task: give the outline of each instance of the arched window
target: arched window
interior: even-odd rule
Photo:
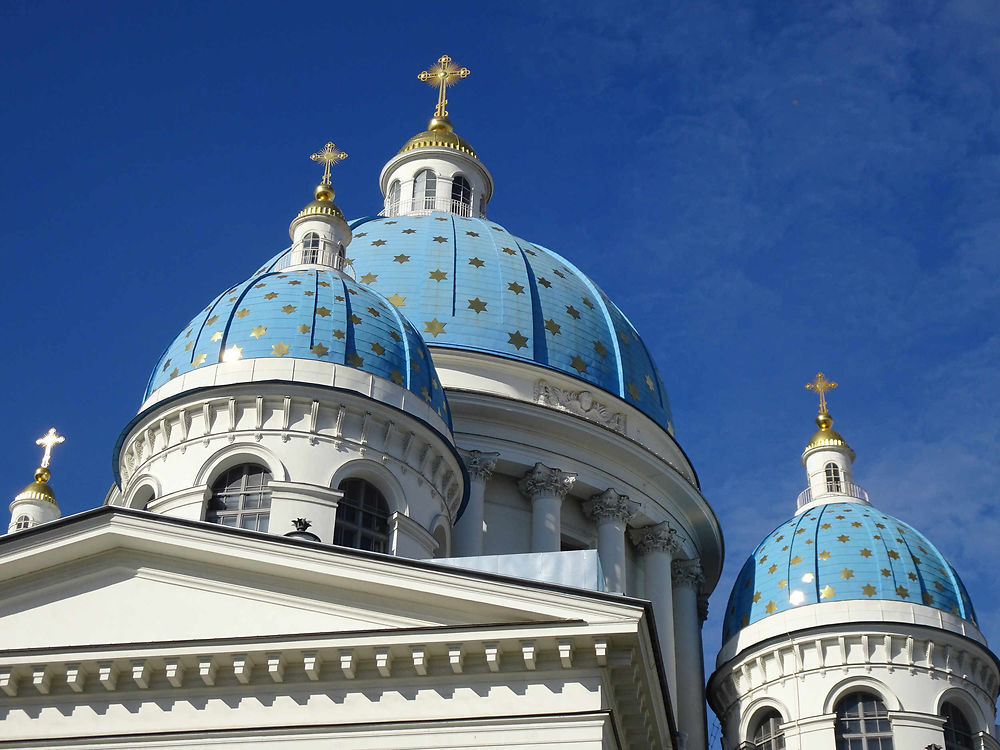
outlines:
[[[272,478],[270,473],[263,467],[251,464],[244,464],[232,468],[223,473],[212,486],[212,494],[206,515],[206,521],[229,527],[267,532],[271,499],[271,494],[267,484]]]
[[[29,528],[31,525],[31,518],[27,515],[21,515],[16,519],[14,529],[17,530],[21,530]]]
[[[415,208],[422,208],[425,210],[434,210],[435,206],[436,190],[436,176],[431,170],[427,169],[421,171],[416,175],[413,186],[413,202]]]
[[[752,747],[756,750],[784,750],[785,744],[783,732],[779,729],[782,719],[779,713],[774,710],[768,710],[760,718],[752,735],[753,739]]]
[[[825,471],[826,487],[828,492],[842,492],[842,485],[840,467],[836,464],[832,462],[825,465]]]
[[[392,216],[399,216],[401,190],[401,186],[399,180],[394,180],[390,186],[387,199],[387,215]]]
[[[303,237],[302,244],[303,250],[302,259],[302,263],[317,263],[319,258],[319,253],[321,241],[320,236],[314,232],[309,232]]]
[[[351,478],[341,482],[339,488],[344,494],[337,507],[334,535],[334,544],[360,549],[386,553],[389,547],[389,506],[381,492],[373,485],[363,479]]]
[[[893,750],[892,732],[887,710],[883,701],[877,696],[869,693],[855,692],[844,697],[836,704],[836,750]]]
[[[456,175],[453,179],[451,196],[452,206],[452,211],[466,217],[471,213],[472,199],[472,189],[470,184],[464,176],[460,175]]]
[[[974,750],[972,727],[964,714],[954,703],[946,702],[942,706],[941,713],[945,720],[944,728],[945,750]]]

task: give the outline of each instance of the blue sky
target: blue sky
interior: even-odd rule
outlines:
[[[517,234],[552,248],[592,275],[638,327],[659,364],[673,404],[678,439],[692,459],[726,533],[728,560],[706,628],[707,652],[715,651],[728,587],[753,545],[788,516],[805,481],[798,457],[813,428],[814,399],[802,386],[820,368],[842,384],[829,399],[838,428],[857,452],[856,475],[877,506],[925,530],[964,575],[988,638],[1000,638],[999,586],[992,570],[998,536],[998,419],[990,413],[998,393],[1000,272],[1000,7],[985,0],[862,2],[505,3],[465,9],[382,2],[367,9],[359,4],[18,2],[0,4],[0,129],[6,149],[0,179],[0,233],[5,263],[5,428],[0,436],[3,492],[12,497],[30,478],[39,456],[32,441],[53,423],[69,438],[55,457],[53,483],[65,513],[100,505],[111,480],[110,455],[117,432],[135,412],[155,359],[193,312],[287,244],[287,223],[309,198],[318,172],[306,157],[330,138],[352,155],[336,172],[337,202],[351,218],[379,210],[379,168],[430,116],[435,94],[414,77],[445,51],[473,74],[450,93],[452,119],[494,174],[497,187],[489,216]]]

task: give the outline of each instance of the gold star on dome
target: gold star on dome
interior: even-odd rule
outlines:
[[[235,317],[242,319],[246,317],[250,314],[250,310],[247,308],[242,308],[235,313]]]
[[[216,342],[222,339],[223,335],[223,332],[219,331],[213,333],[211,337],[210,336],[211,341]]]
[[[214,315],[205,321],[205,325],[212,325],[218,321],[218,315]]]
[[[326,185],[331,185],[330,176],[332,166],[347,158],[348,154],[337,149],[332,141],[326,143],[322,150],[311,155],[309,158],[315,162],[324,166],[324,171],[321,184]]]
[[[285,314],[293,314],[296,310],[296,306],[292,305],[286,305],[281,308],[281,312]]]
[[[586,297],[582,297],[581,299],[582,303],[590,309],[594,309],[594,306],[592,302]]]
[[[448,221],[448,218],[446,217],[434,217],[434,220],[441,221]]]
[[[844,568],[840,573],[841,578],[848,580],[854,577],[854,571],[848,568]]]
[[[366,273],[360,279],[361,283],[367,284],[376,283],[378,275],[374,273]]]
[[[349,317],[349,321],[354,325],[357,326],[363,323],[362,319],[356,314],[352,313]]]
[[[355,235],[354,233],[353,238],[358,238],[367,236],[367,232],[361,232],[356,234]]]
[[[553,269],[553,273],[561,278],[565,278],[564,274],[559,270],[557,269]]]
[[[629,396],[634,400],[639,400],[640,395],[638,389],[634,383],[628,383],[626,390]]]
[[[907,588],[901,585],[896,587],[896,592],[899,597],[903,599],[909,598],[909,592]]]
[[[370,244],[373,246],[380,247],[388,243],[385,240],[381,239],[377,239]]]
[[[439,268],[429,272],[429,278],[439,282],[443,280],[447,279],[447,273]]]
[[[312,346],[310,350],[319,357],[326,357],[330,349],[321,343],[317,343]]]
[[[561,326],[552,319],[546,320],[544,328],[554,335],[560,334]]]
[[[398,343],[402,342],[402,337],[395,331],[390,331],[389,333],[391,338]]]
[[[300,324],[297,329],[299,333],[308,334],[311,330],[310,326],[305,324]]]
[[[802,560],[801,556],[796,555],[789,560],[790,565],[796,566],[802,562]]]
[[[918,581],[918,576],[912,571],[908,573],[908,578],[912,581]]]
[[[439,236],[434,236],[433,241],[440,243],[448,242],[447,238],[439,235]]]
[[[897,551],[893,550],[889,550],[887,553],[888,557],[889,557],[894,560],[898,560],[899,559],[899,555]]]
[[[424,399],[428,403],[432,403],[432,398],[426,386],[421,386],[421,394]]]
[[[516,295],[521,295],[524,291],[524,287],[516,282],[510,282],[508,285],[508,290],[513,291]]]
[[[196,355],[191,364],[196,368],[203,364],[206,358],[206,354],[202,353],[198,353],[200,354]]]
[[[872,552],[872,551],[866,548],[863,548],[859,553],[861,557],[867,558],[871,557],[873,553]]]
[[[477,257],[469,258],[469,264],[474,266],[479,269],[485,265],[484,261]]]
[[[875,526],[880,529],[885,529],[886,527],[884,524],[880,523],[876,523]]]
[[[922,592],[922,599],[924,604],[929,605],[934,605],[934,599],[933,595],[929,592]]]
[[[843,535],[843,534],[839,536],[838,535],[837,539],[839,542],[844,543],[848,542],[850,537],[847,535]]]
[[[780,579],[777,585],[779,589],[783,589],[787,586],[787,582],[786,578],[781,580]]]
[[[883,568],[880,572],[883,577],[891,577],[891,570],[887,568]]]
[[[943,592],[944,590],[944,586],[938,581],[934,581],[934,585],[938,592]]]
[[[386,299],[396,307],[405,306],[406,297],[402,296],[396,293]]]
[[[769,574],[773,575],[776,571],[778,566],[776,564],[772,564],[768,569],[768,574]]]
[[[565,307],[566,311],[572,318],[576,319],[580,319],[580,315],[579,311],[575,309],[571,304]]]
[[[236,345],[234,345],[223,351],[220,358],[222,362],[231,362],[241,360],[243,348]]]
[[[409,262],[411,256],[404,254],[400,254],[392,258],[394,262],[402,264]]]
[[[593,349],[599,356],[603,357],[607,355],[607,350],[605,346],[599,341],[594,340],[593,345]]]
[[[831,528],[831,525],[828,523],[823,523],[825,524],[821,524],[820,528],[824,530]]]
[[[429,333],[435,338],[440,334],[444,332],[447,324],[440,321],[439,322],[436,317],[429,321],[425,321],[425,327],[424,332]]]
[[[741,627],[742,627],[746,628],[749,623],[749,618],[747,615],[743,615],[741,619]]]
[[[356,353],[353,353],[347,357],[347,364],[355,368],[359,368],[363,365],[364,359]]]
[[[825,585],[820,591],[820,599],[831,599],[835,594],[835,589],[829,585]]]
[[[251,329],[250,335],[255,338],[259,340],[266,333],[267,329],[265,326],[259,325]]]
[[[398,385],[402,385],[404,380],[402,375],[397,369],[393,369],[390,374],[390,379]]]
[[[801,534],[805,533],[806,530],[804,528],[800,528],[795,531],[796,534]]]
[[[171,372],[169,375],[169,377],[171,380],[175,378],[179,375],[179,370],[176,366]]]
[[[475,237],[479,237],[479,234],[473,231],[466,231],[466,235],[468,236]]]
[[[758,564],[763,565],[767,560],[768,557],[765,553],[760,559]]]
[[[645,382],[648,389],[651,392],[655,390],[655,386],[654,382],[649,374],[645,374]]]
[[[194,344],[194,342],[192,341],[188,341],[184,348],[184,351],[189,351],[193,348]]]
[[[407,234],[412,234],[416,232],[416,230],[411,228],[408,228],[401,230],[402,233]]]
[[[345,335],[344,331],[337,329],[333,330],[333,335],[336,339],[340,340],[344,339]]]
[[[268,300],[272,300],[278,296],[278,293],[272,292],[267,293],[269,294],[264,295],[264,298]]]
[[[762,596],[760,591],[755,591],[755,592],[752,598],[753,603],[757,603],[760,601],[761,597]]]
[[[290,285],[301,285],[301,281],[297,280],[292,280],[287,283]]]
[[[164,362],[162,369],[163,372],[165,372],[173,360],[169,358]]]
[[[877,592],[877,590],[872,584],[868,583],[863,586],[861,590],[864,595],[870,598],[874,596]]]
[[[516,251],[511,248],[507,247],[505,247],[501,250],[505,253],[511,255],[516,255]]]
[[[478,314],[487,310],[487,303],[483,301],[477,296],[476,298],[468,300],[468,309],[472,309]]]
[[[860,528],[862,525],[862,523],[860,522],[854,521],[856,522],[852,522],[851,526],[856,528]]]
[[[512,333],[508,332],[509,339],[508,344],[515,346],[516,350],[527,347],[528,338],[522,335],[519,330]]]
[[[330,286],[330,283],[325,281],[320,281],[318,282],[317,282],[319,286],[328,287]]]
[[[272,345],[272,355],[280,357],[286,356],[290,352],[290,347],[283,342],[279,342],[278,344]]]
[[[585,361],[578,355],[574,355],[571,359],[571,367],[575,369],[579,374],[583,374],[587,369],[587,365]]]
[[[776,611],[777,607],[776,603],[772,600],[770,600],[765,607],[765,610],[768,615],[772,614]]]
[[[323,306],[316,309],[316,313],[321,317],[329,317],[332,311],[324,306]]]
[[[254,285],[254,289],[264,288],[268,285],[265,283],[261,283]]]
[[[538,281],[539,285],[543,286],[546,288],[551,288],[552,284],[548,280],[543,277],[539,277]]]
[[[371,351],[375,353],[376,355],[381,356],[384,354],[385,350],[383,346],[377,342],[373,342],[371,345]]]

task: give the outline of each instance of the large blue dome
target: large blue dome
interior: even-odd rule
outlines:
[[[932,543],[922,534],[909,525],[870,506],[856,503],[833,503],[816,507],[784,523],[767,536],[745,563],[736,581],[726,609],[723,630],[724,643],[741,629],[770,615],[808,604],[865,599],[885,600],[921,604],[951,613],[976,624],[975,614],[965,588],[956,572]]]
[[[194,317],[167,348],[151,375],[146,391],[146,397],[173,378],[204,365],[214,364],[232,359],[277,358],[286,357],[343,364],[390,380],[419,396],[450,425],[450,417],[444,393],[423,339],[410,323],[379,295],[335,271],[312,268],[305,270],[263,271],[222,293]]]
[[[586,275],[553,251],[514,236],[493,221],[436,212],[429,215],[368,218],[353,222],[354,237],[349,251],[359,281],[387,298],[415,325],[430,346],[471,350],[528,362],[559,371],[623,398],[665,428],[670,428],[671,418],[666,392],[655,365],[639,335],[623,314]]]

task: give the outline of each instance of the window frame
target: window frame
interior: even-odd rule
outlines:
[[[835,724],[835,734],[836,750],[894,750],[894,742],[892,726],[884,700],[876,693],[863,690],[854,690],[844,695],[837,701],[834,711],[836,715]],[[867,704],[873,704],[871,713],[866,712]],[[872,722],[876,723],[874,729],[869,726]]]
[[[400,209],[401,195],[401,181],[397,179],[390,184],[387,194],[387,206],[388,214],[392,216],[398,215]]]
[[[337,487],[344,494],[338,502],[334,532],[334,544],[352,548],[388,554],[390,550],[391,535],[392,531],[390,522],[392,514],[389,503],[383,492],[373,483],[362,477],[345,477]]]
[[[14,524],[14,531],[24,530],[31,527],[31,517],[27,514],[21,514],[15,519]]]
[[[843,486],[844,486],[842,473],[839,465],[834,462],[827,462],[824,467],[826,487],[827,492],[843,492]]]
[[[770,708],[762,711],[755,721],[753,729],[750,733],[749,745],[752,750],[785,750],[785,736],[780,726],[784,721],[780,713],[776,709]]]
[[[319,261],[320,251],[322,243],[322,239],[318,233],[310,231],[303,236],[302,241],[302,264],[317,264]]]
[[[452,179],[451,200],[454,208],[460,207],[471,213],[473,203],[473,190],[470,182],[463,174],[455,174]],[[458,193],[456,198],[456,189]],[[459,210],[455,213],[461,213]]]
[[[940,715],[945,719],[944,728],[945,750],[974,750],[975,746],[974,740],[975,733],[966,713],[955,702],[947,700],[941,706]],[[955,727],[954,717],[960,718],[965,727]]]
[[[261,464],[249,463],[242,463],[230,467],[221,472],[211,484],[211,495],[206,506],[205,521],[227,527],[255,531],[268,532],[272,495],[269,484],[273,477],[269,469]],[[261,477],[259,484],[250,482],[250,477]],[[229,498],[236,499],[235,507],[230,507]],[[220,502],[224,505],[220,508],[214,506]],[[259,496],[255,501],[250,499]],[[233,519],[232,524],[227,520]]]
[[[426,210],[434,210],[436,206],[437,190],[437,186],[438,178],[435,172],[428,168],[420,170],[414,177],[412,196],[414,206]]]

